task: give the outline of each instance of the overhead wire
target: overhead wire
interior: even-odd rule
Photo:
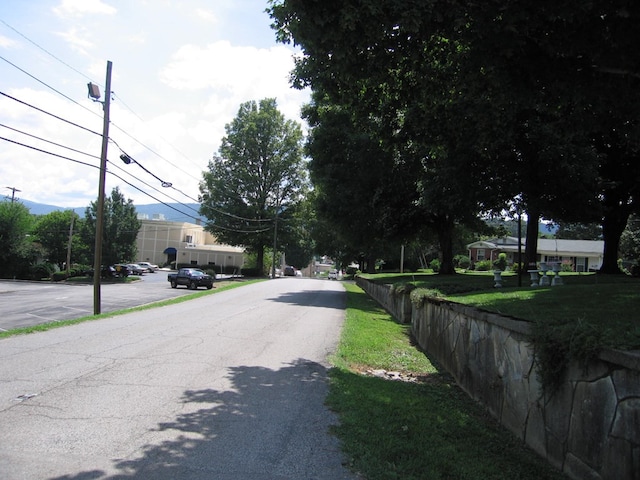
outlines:
[[[95,112],[89,109],[12,62],[0,55],[1,59],[26,75],[68,100],[95,115]],[[41,50],[70,69],[92,82],[92,79],[59,58],[1,19],[0,22]],[[99,136],[102,134],[65,119],[0,91],[1,95],[62,121]],[[116,124],[111,122],[113,126],[131,139],[175,168],[188,175],[195,180],[200,180],[165,158],[157,152],[134,137]],[[0,139],[34,150],[95,168],[99,167],[51,152],[21,143],[1,136]],[[62,148],[95,158],[99,157],[65,146],[8,126],[0,124],[3,127]],[[171,183],[162,181],[162,180],[131,157],[127,156],[136,163],[145,171],[161,182],[164,186],[172,189],[197,203],[200,201],[175,188]],[[192,216],[178,210],[156,198],[112,172],[108,172],[132,187],[153,199],[175,210],[184,215]],[[272,222],[272,219],[250,219],[234,215],[212,207],[214,211],[242,221],[253,222]],[[132,177],[153,189],[159,191],[150,185],[121,168],[121,170],[132,176]],[[143,122],[142,118],[120,99],[127,109]],[[184,204],[162,192],[166,196],[180,204]],[[169,143],[169,145],[184,156],[185,155]],[[115,143],[122,152],[126,155],[115,141],[108,139]],[[256,231],[248,231],[244,233],[259,233]],[[216,226],[225,230],[220,224]],[[227,230],[238,231],[234,229]],[[116,94],[109,92],[108,94]]]
[[[7,59],[0,54],[0,59],[4,61],[12,66],[51,90],[60,95],[66,99],[79,106],[89,112],[100,117],[100,116],[93,111],[81,104],[75,100],[56,89],[40,79],[36,77],[28,72]]]
[[[4,137],[0,135],[0,140],[2,140],[55,157],[97,169],[99,169],[99,166],[85,162],[52,152]],[[159,203],[185,216],[192,218],[198,218],[192,214],[185,212],[175,207],[156,197],[125,179],[121,176],[108,169],[107,173],[117,178],[138,191]],[[269,228],[248,230],[224,227],[220,225],[216,225],[217,227],[227,231],[232,231],[238,233],[248,233],[246,234],[262,233],[271,229]],[[108,163],[125,172],[137,180],[152,188],[152,186],[127,172],[112,161]],[[198,211],[189,206],[196,214]]]
[[[0,95],[1,95],[33,109],[71,125],[81,129],[98,136],[102,136],[102,133],[95,131],[71,121],[49,112],[10,95],[4,92],[0,91]]]
[[[65,98],[93,114],[97,115],[95,112],[87,108],[68,96],[61,92],[4,57],[0,55],[0,58],[18,70]],[[35,46],[50,56],[75,72],[92,81],[92,79],[62,60],[32,40],[4,21],[0,19],[3,24],[12,30]],[[111,122],[111,125],[154,154],[165,161],[178,170],[188,175],[195,180],[199,180],[198,178],[185,171],[137,139],[113,122]],[[142,120],[140,116],[136,113],[127,105],[123,103],[138,119]],[[20,102],[30,106],[27,102]],[[99,135],[97,132],[92,132]]]

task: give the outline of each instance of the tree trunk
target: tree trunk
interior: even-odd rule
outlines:
[[[538,234],[538,226],[540,214],[539,210],[535,207],[529,207],[527,210],[527,216],[528,218],[526,232],[525,257],[525,264],[523,269],[523,273],[528,270],[537,269],[537,256]]]
[[[449,216],[442,216],[435,222],[441,254],[441,262],[439,274],[448,275],[455,274],[455,268],[453,262],[453,235],[454,225]]]
[[[256,268],[260,275],[264,275],[264,248],[265,247],[261,246],[260,247],[256,247]]]
[[[620,199],[612,192],[605,192],[605,211],[602,223],[602,231],[604,242],[604,247],[603,262],[599,272],[605,274],[619,274],[623,273],[618,266],[618,253],[621,235],[626,227],[630,212],[630,208],[624,206],[628,204],[625,199]]]
[[[375,266],[376,262],[375,261],[375,257],[370,254],[367,259],[367,273],[371,274],[375,274],[376,272]]]

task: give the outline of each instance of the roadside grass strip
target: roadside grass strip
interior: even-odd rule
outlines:
[[[451,377],[439,370],[411,341],[409,326],[399,324],[356,286],[345,282],[348,297],[345,323],[339,347],[331,359],[333,367],[330,371],[331,385],[327,405],[338,414],[339,424],[333,427],[333,432],[340,440],[350,468],[368,480],[440,480],[449,479],[488,480],[558,480],[567,478],[551,467],[509,432],[503,428],[457,386]]]

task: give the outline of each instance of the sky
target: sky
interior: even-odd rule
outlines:
[[[88,82],[98,85],[104,102],[108,61],[112,64],[106,195],[116,186],[135,204],[168,203],[193,203],[199,196],[198,184],[225,133],[224,126],[232,121],[243,102],[274,98],[285,117],[305,125],[299,114],[302,105],[309,101],[310,91],[291,89],[288,78],[298,52],[290,45],[277,44],[267,12],[267,0],[4,0],[0,2],[0,188],[2,196],[64,207],[86,207],[98,197],[104,106],[88,98]],[[119,157],[124,152],[136,161],[127,165]]]

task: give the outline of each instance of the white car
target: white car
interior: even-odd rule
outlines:
[[[138,265],[145,269],[149,272],[154,273],[159,269],[158,265],[152,264],[148,262],[137,262],[137,266]]]
[[[337,270],[332,270],[328,272],[328,279],[331,280],[337,280],[338,278],[338,274]]]

